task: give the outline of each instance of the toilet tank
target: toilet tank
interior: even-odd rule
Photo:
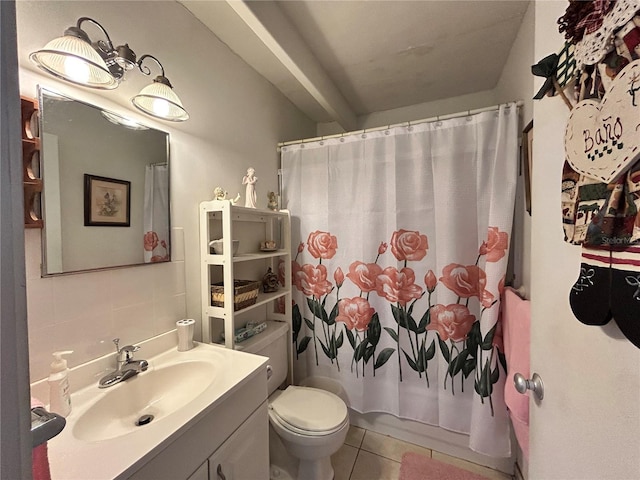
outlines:
[[[264,331],[244,342],[235,345],[238,350],[259,355],[269,357],[269,364],[272,370],[272,374],[268,381],[268,392],[270,396],[286,379],[288,371],[288,352],[287,348],[288,330],[288,324],[284,322],[272,321],[267,321],[267,327]]]

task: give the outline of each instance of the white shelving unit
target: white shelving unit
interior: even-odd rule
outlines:
[[[233,206],[229,200],[213,200],[200,203],[200,230],[201,286],[202,302],[202,342],[213,343],[222,343],[219,332],[224,332],[224,347],[236,348],[234,330],[245,325],[249,316],[254,321],[275,320],[287,322],[291,326],[291,238],[290,215],[288,211],[274,211]],[[234,312],[234,279],[260,281],[260,289],[256,303],[240,310]],[[284,286],[280,285],[279,291],[271,293],[262,293],[262,279],[269,266],[276,275],[282,262],[284,273]],[[224,282],[224,307],[212,306],[211,287],[216,282]],[[209,247],[210,240],[223,239],[223,254],[215,254]],[[267,240],[275,240],[278,250],[266,252],[260,250],[260,243]],[[232,240],[240,240],[237,254],[233,255]],[[282,299],[283,312],[277,313],[275,301]]]

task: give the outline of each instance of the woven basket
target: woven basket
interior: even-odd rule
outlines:
[[[234,280],[234,312],[252,305],[256,303],[260,285],[261,282],[244,280]],[[224,307],[225,298],[224,297],[224,284],[221,282],[211,285],[212,306],[220,307]]]

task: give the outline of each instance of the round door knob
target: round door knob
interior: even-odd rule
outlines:
[[[540,376],[536,373],[534,373],[531,379],[526,379],[521,373],[516,373],[514,376],[514,384],[516,391],[521,394],[526,394],[527,390],[531,390],[538,399],[542,400],[544,396],[544,388],[542,380]]]

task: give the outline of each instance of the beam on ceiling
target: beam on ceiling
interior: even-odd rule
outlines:
[[[271,2],[257,1],[248,2],[236,0],[226,0],[231,7],[265,45],[340,126],[347,131],[353,130],[357,128],[356,116],[341,93],[329,77],[297,31],[275,3]]]

